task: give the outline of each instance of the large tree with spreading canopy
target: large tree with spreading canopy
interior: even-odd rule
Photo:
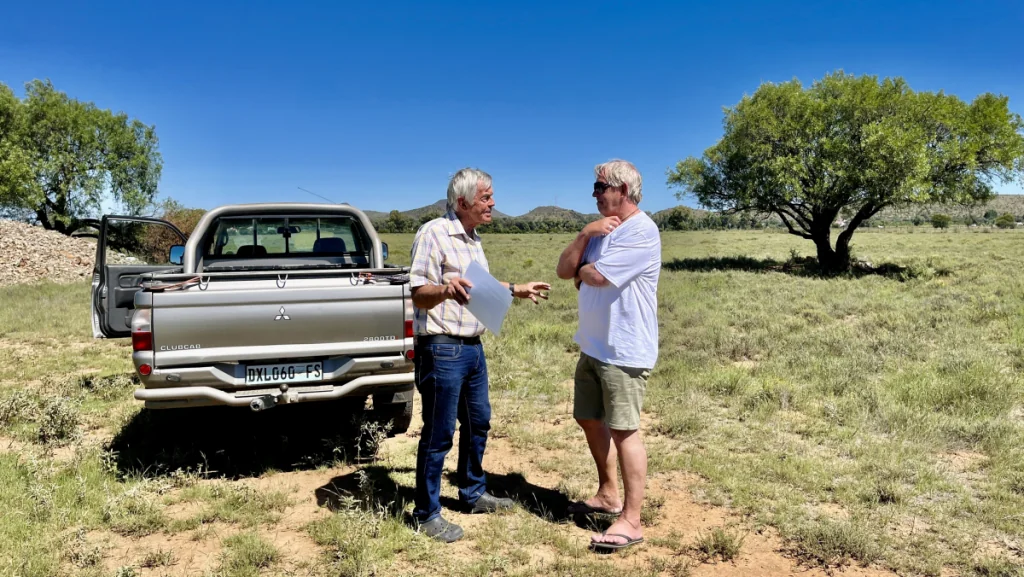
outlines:
[[[1024,176],[1024,121],[1009,109],[1008,98],[986,93],[968,103],[942,92],[914,92],[902,78],[880,80],[874,76],[854,76],[838,71],[806,87],[796,80],[779,84],[766,83],[725,112],[723,137],[700,157],[689,157],[668,171],[668,183],[681,189],[677,197],[693,194],[703,206],[722,211],[750,211],[777,214],[791,233],[814,242],[822,269],[842,272],[850,267],[850,241],[857,228],[884,208],[920,203],[980,203],[992,198],[995,186]],[[832,244],[832,227],[842,210],[851,216]]]

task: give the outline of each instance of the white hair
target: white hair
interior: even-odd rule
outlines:
[[[627,185],[627,197],[635,204],[639,204],[642,198],[642,178],[640,173],[633,164],[627,161],[618,159],[613,160],[600,164],[595,167],[595,177],[604,177],[608,184],[615,186]]]
[[[474,204],[480,183],[482,183],[484,191],[491,186],[492,178],[489,174],[481,170],[473,168],[463,168],[454,174],[450,180],[447,191],[447,210],[454,211],[458,204],[458,199],[461,198],[465,200],[468,205]]]

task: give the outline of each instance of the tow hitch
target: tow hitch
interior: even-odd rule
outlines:
[[[282,383],[280,386],[281,394],[268,394],[252,399],[249,404],[250,409],[254,412],[258,412],[275,407],[278,404],[298,403],[298,392],[289,392],[289,388],[287,384]]]

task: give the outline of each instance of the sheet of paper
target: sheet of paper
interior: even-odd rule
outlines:
[[[496,335],[500,335],[502,324],[513,299],[510,291],[474,260],[468,268],[464,276],[473,286],[469,289],[470,299],[466,307],[485,327]]]

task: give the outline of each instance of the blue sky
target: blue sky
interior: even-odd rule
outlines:
[[[319,201],[298,187],[369,210],[410,209],[444,197],[448,175],[464,166],[479,166],[494,175],[497,209],[515,216],[542,204],[595,212],[590,194],[593,164],[618,156],[634,161],[644,175],[644,209],[657,210],[681,204],[665,183],[665,170],[687,155],[698,155],[721,135],[722,110],[765,81],[811,81],[835,70],[906,78],[914,90],[945,90],[967,99],[987,91],[1008,95],[1013,109],[1024,114],[1024,4],[1018,0],[901,2],[852,2],[584,3],[529,2],[215,3],[18,2],[5,7],[0,27],[0,80],[22,94],[25,81],[46,77],[71,96],[122,111],[156,127],[164,160],[161,194],[203,209],[240,201]]]

